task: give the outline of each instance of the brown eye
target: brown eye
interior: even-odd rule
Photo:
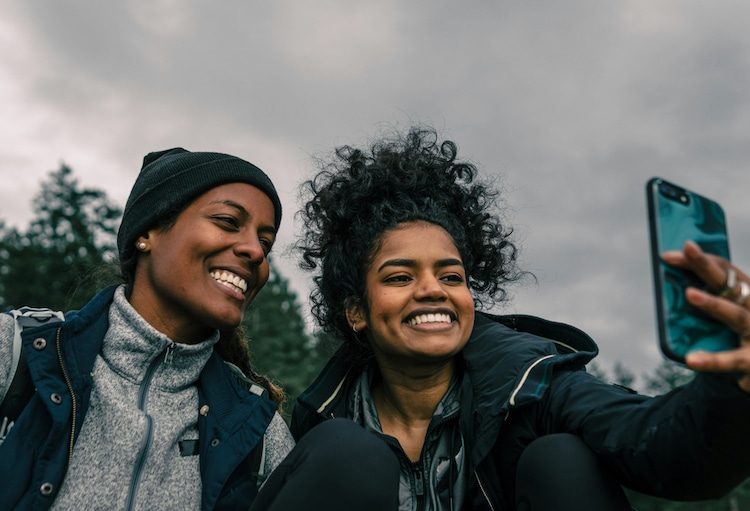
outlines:
[[[259,241],[263,248],[265,254],[267,255],[271,252],[273,245],[273,241],[264,238],[260,238]]]
[[[389,277],[384,280],[384,282],[389,283],[396,283],[409,282],[412,278],[406,275],[398,275],[396,276]]]
[[[228,227],[235,229],[239,228],[239,223],[237,219],[233,217],[229,216],[220,216],[218,217],[214,217],[217,221],[223,224]]]

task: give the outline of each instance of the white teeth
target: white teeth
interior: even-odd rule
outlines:
[[[247,289],[247,282],[242,278],[234,274],[225,271],[219,272],[211,272],[210,275],[218,282],[231,288],[235,288],[241,292],[245,293]]]
[[[444,313],[432,313],[416,316],[407,322],[411,325],[418,325],[422,323],[450,323],[451,319],[449,315]]]

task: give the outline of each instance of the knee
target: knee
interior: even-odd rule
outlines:
[[[563,467],[569,467],[572,461],[598,463],[595,455],[578,436],[566,433],[559,433],[542,436],[534,440],[524,449],[518,464],[518,471],[558,470]]]
[[[318,425],[301,439],[300,447],[308,451],[307,462],[319,464],[330,474],[332,469],[338,471],[350,477],[354,477],[358,474],[369,479],[378,474],[398,474],[398,462],[396,457],[384,441],[349,419],[332,419]]]
[[[577,510],[594,509],[629,510],[630,506],[624,493],[617,482],[604,467],[594,452],[590,450],[578,436],[570,434],[555,434],[537,438],[525,448],[518,462],[516,474],[516,488],[517,508],[538,510],[547,509],[573,509]]]

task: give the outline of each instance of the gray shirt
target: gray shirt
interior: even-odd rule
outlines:
[[[399,511],[411,511],[419,509],[426,511],[451,511],[460,509],[464,498],[467,481],[463,439],[458,427],[458,416],[460,409],[460,401],[458,397],[458,379],[454,377],[448,390],[434,411],[419,460],[412,463],[395,438],[389,437],[389,443],[396,453],[400,463]],[[384,435],[370,390],[373,378],[371,370],[364,370],[357,383],[350,400],[351,418],[369,430]]]

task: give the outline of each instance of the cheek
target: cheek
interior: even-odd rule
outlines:
[[[267,262],[265,262],[257,269],[257,280],[254,288],[248,295],[245,304],[246,308],[254,299],[267,282],[270,274],[270,270]]]
[[[457,301],[458,303],[458,307],[463,310],[474,310],[474,301],[473,296],[467,288],[459,297]]]

